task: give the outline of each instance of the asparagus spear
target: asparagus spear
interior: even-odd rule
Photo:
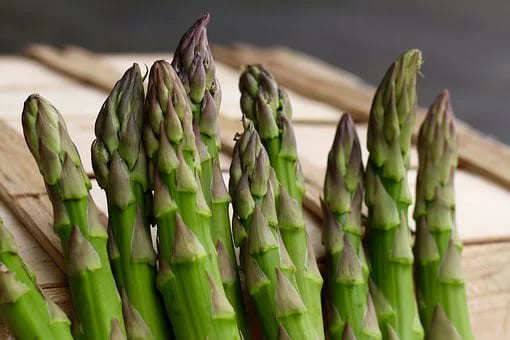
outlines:
[[[174,55],[172,65],[184,86],[191,106],[196,137],[201,156],[201,166],[200,179],[204,195],[211,209],[212,217],[211,231],[214,243],[225,261],[224,265],[229,267],[230,276],[228,281],[224,281],[224,286],[227,296],[235,311],[238,325],[245,338],[249,339],[250,335],[245,317],[245,312],[242,297],[235,252],[231,235],[229,209],[230,199],[221,174],[219,158],[220,140],[218,118],[221,96],[221,89],[215,73],[215,63],[208,43],[206,27],[210,18],[208,13],[199,19],[184,35],[179,43]]]
[[[207,148],[211,161],[202,166],[201,179],[204,189],[204,194],[210,203],[211,198],[210,193],[205,190],[211,187],[212,180],[212,159],[219,161],[220,140],[218,118],[219,108],[221,101],[221,90],[215,72],[215,63],[208,43],[206,27],[210,18],[208,13],[196,21],[192,27],[182,37],[175,52],[172,66],[180,78],[190,102],[194,123],[197,127],[201,138]]]
[[[339,122],[332,147],[329,153],[324,189],[325,202],[322,207],[325,224],[323,239],[328,259],[327,298],[332,305],[329,309],[340,317],[343,322],[332,322],[328,328],[331,339],[340,339],[351,332],[358,339],[381,339],[382,336],[377,323],[377,319],[368,289],[368,267],[365,261],[364,251],[361,242],[362,233],[361,222],[361,216],[363,169],[360,145],[352,119],[348,114],[344,114]],[[349,325],[350,331],[344,330],[343,321]]]
[[[103,105],[96,121],[95,131],[96,139],[92,145],[92,162],[99,185],[106,191],[108,202],[110,233],[110,249],[116,249],[118,256],[114,256],[113,266],[117,285],[122,292],[123,306],[127,332],[130,338],[159,339],[168,339],[170,335],[169,327],[156,285],[155,254],[152,244],[149,224],[151,194],[148,181],[146,158],[141,138],[142,132],[144,96],[143,83],[139,67],[135,63],[116,84]]]
[[[53,339],[57,340],[72,339],[70,328],[70,322],[65,313],[54,303],[45,296],[37,285],[35,276],[25,264],[20,256],[12,234],[7,229],[0,218],[0,319],[4,320],[14,336],[18,339]]]
[[[297,154],[294,132],[290,122],[292,114],[290,103],[287,95],[283,89],[279,88],[272,75],[260,65],[248,65],[241,76],[239,85],[241,93],[241,108],[244,115],[253,121],[264,146],[269,156],[270,162],[281,185],[281,192],[277,199],[278,213],[282,238],[292,260],[296,267],[296,275],[298,290],[302,294],[304,303],[311,315],[313,326],[319,337],[324,338],[321,301],[322,277],[312,271],[316,265],[313,250],[309,245],[308,238],[303,217],[302,200],[304,193],[304,182]]]
[[[159,258],[158,286],[164,297],[166,308],[173,325],[176,339],[240,339],[235,317],[235,313],[225,294],[222,282],[230,280],[225,274],[229,273],[228,268],[221,267],[221,277],[219,265],[224,265],[226,261],[218,260],[210,229],[211,212],[204,196],[198,175],[200,171],[200,161],[192,126],[192,114],[185,90],[173,68],[166,61],[158,61],[151,67],[146,105],[146,117],[144,125],[144,141],[153,172],[154,184],[154,205],[153,212],[158,226]]]
[[[425,119],[421,126],[418,139],[419,165],[416,192],[416,204],[414,215],[417,227],[417,235],[414,250],[416,258],[416,277],[418,298],[420,314],[425,329],[434,328],[432,320],[451,323],[451,327],[456,329],[463,339],[473,339],[469,318],[467,302],[461,265],[461,256],[462,244],[458,236],[455,220],[454,172],[457,165],[456,148],[456,139],[453,114],[448,91],[444,90],[431,106]],[[437,305],[441,306],[440,310],[446,317],[434,318],[434,311]]]
[[[78,319],[73,328],[75,337],[82,339],[107,339],[119,329],[124,333],[124,323],[121,302],[109,263],[107,251],[107,231],[104,225],[100,222],[97,208],[89,194],[91,184],[84,170],[75,146],[70,139],[63,119],[56,109],[46,100],[38,95],[32,95],[25,101],[22,117],[25,139],[44,179],[54,212],[54,228],[62,243],[73,304]]]
[[[234,204],[234,223],[233,227],[236,244],[240,246],[241,266],[245,274],[247,287],[261,321],[266,339],[288,338],[293,339],[317,339],[318,335],[311,322],[310,314],[303,302],[301,293],[296,289],[295,266],[289,256],[281,238],[275,201],[279,186],[270,164],[268,154],[262,145],[251,121],[244,120],[245,130],[235,144],[231,169],[230,186]],[[316,265],[313,272],[319,276]]]
[[[368,127],[367,145],[370,153],[366,171],[366,193],[365,200],[368,207],[368,238],[367,247],[372,268],[371,275],[383,298],[389,305],[384,314],[379,313],[381,330],[385,339],[389,339],[388,324],[392,327],[401,340],[422,339],[424,335],[417,309],[414,290],[412,241],[408,224],[407,211],[411,201],[406,175],[409,161],[410,140],[415,119],[416,97],[416,78],[421,62],[421,53],[417,50],[410,50],[397,59],[388,70],[377,90],[372,105]]]

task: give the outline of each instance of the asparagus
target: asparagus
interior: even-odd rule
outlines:
[[[188,97],[193,115],[193,120],[198,147],[201,155],[201,166],[200,179],[204,195],[211,209],[212,216],[211,230],[214,244],[220,251],[221,259],[227,260],[222,264],[230,266],[229,271],[231,275],[224,285],[227,296],[235,311],[238,326],[247,340],[250,336],[246,320],[236,259],[231,232],[229,210],[230,199],[221,174],[219,157],[220,143],[218,116],[221,99],[221,89],[215,73],[215,63],[208,43],[206,27],[210,18],[208,13],[199,19],[184,35],[179,43],[174,55],[172,65],[184,86]]]
[[[61,239],[74,309],[77,319],[73,328],[74,336],[80,339],[107,339],[119,332],[124,335],[124,323],[121,302],[109,263],[107,251],[107,230],[100,220],[98,210],[89,193],[91,184],[84,170],[78,153],[68,134],[65,123],[56,109],[46,100],[38,95],[31,95],[25,102],[22,115],[22,121],[25,139],[44,179],[49,197],[53,204],[54,218],[54,229]]]
[[[92,162],[97,181],[107,194],[110,232],[109,247],[117,251],[109,254],[113,259],[112,264],[118,288],[122,291],[123,307],[127,331],[130,338],[159,339],[168,339],[170,334],[167,321],[156,285],[155,254],[152,244],[149,221],[151,208],[150,203],[151,195],[147,175],[147,161],[141,138],[142,134],[144,95],[143,83],[139,67],[135,63],[115,85],[102,107],[97,118],[95,129],[96,139],[92,145]]]
[[[247,288],[261,322],[266,339],[317,339],[318,335],[312,324],[310,314],[303,302],[301,293],[296,289],[296,268],[289,255],[281,237],[279,228],[282,224],[277,215],[275,202],[279,189],[279,184],[270,165],[269,158],[251,121],[244,120],[244,131],[235,144],[229,185],[233,199],[234,213],[233,230],[236,243],[240,248],[241,266],[246,278]],[[320,276],[316,264],[313,269],[316,276]],[[289,215],[297,212],[289,210]]]
[[[417,229],[417,235],[414,250],[416,258],[416,277],[418,302],[421,319],[426,330],[435,327],[432,320],[451,323],[450,327],[455,329],[460,334],[462,339],[473,339],[470,323],[462,270],[461,265],[461,256],[462,244],[458,236],[455,217],[454,173],[457,165],[456,148],[456,139],[453,114],[448,91],[444,90],[431,106],[420,130],[418,139],[419,167],[417,178],[416,197],[416,205],[414,213]],[[440,306],[439,310],[445,317],[434,317],[434,311]]]
[[[168,313],[173,325],[176,339],[240,339],[234,311],[225,294],[221,280],[228,281],[229,268],[218,268],[226,262],[218,259],[210,228],[211,211],[205,199],[198,175],[200,171],[200,161],[192,126],[192,112],[183,86],[170,64],[164,61],[156,61],[152,67],[149,76],[148,93],[146,99],[146,117],[144,125],[144,142],[153,172],[154,197],[153,212],[158,227],[159,253],[158,287],[163,296]]]
[[[296,268],[296,275],[298,290],[302,295],[304,303],[311,315],[313,326],[319,337],[324,338],[321,301],[322,277],[313,272],[315,265],[315,257],[309,244],[303,216],[302,203],[304,192],[304,182],[296,150],[296,142],[293,129],[290,122],[292,114],[289,98],[283,89],[279,88],[272,75],[260,65],[250,65],[245,68],[241,76],[239,85],[241,93],[241,108],[244,115],[253,121],[264,146],[269,156],[270,162],[281,185],[281,192],[277,200],[278,214],[282,239]]]
[[[218,118],[219,108],[221,101],[221,90],[215,72],[215,63],[208,43],[206,27],[210,18],[208,13],[196,21],[192,27],[182,37],[175,52],[172,65],[183,85],[190,102],[194,122],[211,158],[219,161],[220,140]],[[205,196],[210,201],[210,193],[206,192],[204,188],[210,188],[212,181],[212,161],[209,161],[206,167],[202,166],[201,179],[203,183]]]
[[[35,276],[25,264],[20,256],[12,234],[8,230],[0,218],[0,319],[4,320],[14,336],[18,339],[53,339],[57,340],[72,339],[70,328],[70,322],[65,313],[53,302],[45,296],[37,285]]]
[[[465,338],[460,335],[455,327],[445,314],[444,310],[442,309],[441,305],[436,305],[430,328],[427,332],[427,340],[461,340]]]
[[[328,259],[327,298],[332,305],[328,308],[333,313],[339,315],[339,320],[330,324],[328,328],[331,339],[341,339],[352,332],[356,339],[382,339],[373,305],[368,289],[368,270],[361,241],[362,234],[361,221],[361,216],[363,169],[360,145],[352,119],[348,114],[344,114],[339,122],[332,147],[329,153],[324,189],[325,202],[321,202],[325,224],[323,239]],[[344,330],[344,324],[349,325],[349,331]]]
[[[408,225],[407,211],[411,201],[407,180],[407,170],[409,162],[410,144],[411,135],[415,120],[416,96],[416,78],[421,62],[421,53],[417,50],[410,50],[397,59],[388,70],[377,90],[372,104],[368,126],[367,145],[370,153],[366,171],[366,192],[365,201],[368,208],[368,222],[367,245],[371,266],[371,274],[375,285],[380,289],[378,301],[386,301],[390,306],[385,306],[384,313],[378,313],[380,327],[386,340],[390,337],[389,324],[401,340],[422,339],[424,334],[417,310],[413,279],[413,257],[410,231]]]

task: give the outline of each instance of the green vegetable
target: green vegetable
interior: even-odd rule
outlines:
[[[166,318],[160,296],[156,286],[155,254],[152,244],[150,230],[151,194],[147,176],[147,163],[142,141],[144,94],[142,78],[138,64],[134,64],[116,84],[103,105],[97,118],[95,127],[96,139],[92,145],[92,162],[99,185],[107,192],[110,233],[109,246],[111,259],[117,284],[122,294],[124,314],[128,338],[159,339],[168,339],[171,334],[169,330],[170,323]]]
[[[196,139],[201,161],[200,179],[204,195],[212,213],[211,224],[211,231],[214,243],[217,249],[221,251],[225,266],[230,266],[228,280],[223,282],[227,297],[235,310],[238,326],[242,332],[245,339],[250,339],[249,328],[245,319],[245,312],[238,273],[237,263],[231,234],[229,210],[230,199],[221,174],[219,158],[220,140],[218,117],[221,99],[221,90],[215,72],[215,63],[208,43],[206,27],[209,21],[210,15],[206,14],[198,20],[184,35],[179,43],[174,55],[172,65],[184,86],[191,106]]]
[[[417,234],[414,250],[416,261],[416,281],[420,314],[424,327],[431,332],[439,326],[433,325],[433,320],[443,323],[452,323],[449,327],[455,329],[462,339],[473,339],[470,322],[461,263],[462,244],[458,236],[455,217],[454,173],[457,165],[456,140],[453,114],[448,91],[444,90],[431,106],[421,127],[418,139],[419,165],[416,192],[417,199],[414,215],[417,227]]]
[[[158,286],[164,297],[166,308],[173,325],[176,339],[239,339],[240,335],[236,323],[235,312],[227,298],[221,280],[228,281],[229,268],[218,268],[226,262],[218,259],[210,228],[211,211],[204,196],[199,178],[200,168],[200,161],[192,126],[192,114],[185,90],[173,68],[166,61],[158,61],[151,67],[146,105],[146,117],[144,125],[144,142],[153,172],[154,200],[153,205],[153,213],[158,226],[159,256]]]
[[[0,317],[7,325],[15,337],[20,340],[31,339],[53,339],[57,340],[72,339],[70,328],[70,322],[65,313],[53,302],[43,295],[42,291],[37,285],[35,276],[25,264],[19,254],[13,237],[0,218]]]
[[[367,145],[370,153],[366,171],[365,185],[366,191],[365,201],[368,208],[367,248],[371,266],[371,275],[375,284],[379,288],[378,299],[372,294],[384,339],[391,339],[389,324],[401,340],[423,339],[424,332],[419,318],[414,290],[412,240],[408,224],[407,210],[412,201],[407,182],[411,135],[415,120],[416,96],[416,78],[421,62],[421,53],[417,50],[410,50],[397,59],[388,70],[377,90],[372,105],[368,127]]]
[[[460,335],[455,327],[445,314],[444,311],[440,305],[436,305],[432,320],[430,329],[428,329],[426,337],[427,340],[460,340],[464,339]]]
[[[368,288],[368,266],[366,262],[362,243],[361,210],[363,190],[363,169],[360,144],[355,129],[354,123],[348,114],[344,114],[339,122],[332,147],[329,153],[327,170],[324,187],[323,217],[325,226],[323,236],[323,243],[326,248],[328,263],[327,292],[326,299],[329,304],[330,321],[328,328],[331,339],[352,338],[350,334],[358,339],[382,339],[374,307]],[[349,330],[345,329],[349,325]]]
[[[78,153],[68,134],[63,118],[50,103],[38,95],[32,95],[25,101],[22,117],[25,139],[44,179],[54,212],[54,228],[62,243],[74,310],[78,318],[73,326],[74,336],[80,339],[107,339],[116,334],[124,334],[124,323],[121,302],[109,263],[107,249],[107,230],[100,220],[98,210],[89,194],[91,184],[84,170]]]
[[[241,91],[241,108],[244,115],[254,122],[255,127],[269,156],[270,162],[281,185],[280,193],[277,198],[277,206],[279,225],[283,241],[296,268],[296,277],[298,289],[309,312],[314,329],[320,338],[324,338],[321,301],[321,290],[323,282],[321,275],[313,269],[316,265],[313,250],[309,244],[303,216],[302,201],[304,193],[304,181],[297,155],[295,135],[290,121],[292,114],[289,98],[283,89],[279,88],[272,75],[260,65],[248,65],[241,75],[239,86]]]
[[[318,335],[311,322],[310,314],[296,285],[296,268],[290,257],[282,240],[279,219],[276,209],[276,202],[280,188],[267,154],[251,121],[244,120],[245,131],[236,142],[230,172],[230,185],[234,209],[233,231],[236,244],[240,247],[241,267],[245,275],[248,292],[255,306],[267,339],[318,339]],[[315,261],[313,271],[315,275],[319,275]]]

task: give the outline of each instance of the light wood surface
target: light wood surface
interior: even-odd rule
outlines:
[[[466,246],[464,252],[464,266],[470,310],[477,339],[505,339],[510,332],[510,267],[507,263],[510,258],[510,242],[504,241],[508,235],[510,216],[505,210],[510,200],[508,191],[477,175],[461,170],[456,179],[459,215],[459,221],[474,221],[468,234],[462,224],[461,230]],[[0,70],[8,70],[11,62],[17,67],[7,73],[16,86],[11,88],[8,76],[0,80],[0,88],[5,89],[0,106],[0,113],[10,127],[19,133],[21,129],[19,119],[23,100],[32,92],[39,92],[53,102],[64,115],[72,135],[76,142],[87,170],[91,171],[89,150],[93,135],[92,127],[97,113],[111,85],[132,62],[150,65],[155,59],[171,57],[164,54],[138,55],[91,55],[81,49],[72,49],[67,51],[75,62],[84,55],[93,56],[94,63],[84,62],[90,69],[79,76],[89,78],[99,70],[109,75],[99,77],[103,85],[90,81],[85,85],[30,60],[11,57],[0,58]],[[5,223],[15,232],[17,241],[23,246],[22,254],[37,275],[46,292],[69,309],[69,298],[62,272],[56,264],[61,253],[47,255],[37,244],[47,242],[42,238],[35,240],[24,216],[20,214],[27,230],[18,223]],[[334,132],[334,124],[296,125],[300,152],[307,156],[310,167],[306,166],[307,180],[307,207],[312,208],[320,195],[326,155]],[[218,75],[223,88],[222,123],[224,151],[228,151],[234,131],[239,129],[239,117],[237,85],[237,71],[218,63]],[[330,117],[331,122],[338,120],[339,110],[330,105],[307,98],[290,91],[296,117],[306,117],[302,121],[320,121],[320,117]],[[320,222],[311,214],[307,214],[307,226],[312,234],[314,245],[319,255],[323,253],[320,243]],[[105,208],[104,195],[94,182],[92,195],[100,207]],[[41,220],[51,221],[51,211],[48,206],[44,209],[49,216],[34,216],[37,226]],[[0,168],[8,166],[14,167],[18,159],[14,156],[1,163]],[[223,169],[228,169],[229,158],[228,153],[222,153]],[[62,50],[46,49],[53,56],[61,57]],[[26,209],[27,203],[24,199],[12,201],[17,205]],[[361,140],[365,138],[365,125],[358,124]],[[0,324],[0,338],[4,338],[7,334]],[[71,72],[67,63],[61,63],[60,68]],[[0,214],[5,220],[9,212],[4,212],[0,207]],[[52,234],[52,230],[39,227],[45,233]],[[0,160],[7,156],[1,154],[5,151],[0,146]],[[18,74],[25,78],[22,82],[15,79]],[[5,129],[4,123],[0,127],[1,135]],[[414,154],[412,162],[415,168],[416,162]],[[414,174],[410,174],[410,182],[414,180]],[[30,78],[30,74],[34,74],[34,82]],[[486,232],[496,228],[498,232]],[[96,66],[98,61],[105,66]],[[17,181],[25,177],[19,175]],[[0,195],[1,200],[8,199]],[[20,149],[25,146],[21,142]],[[501,201],[500,207],[496,201]],[[1,187],[4,181],[0,180]]]

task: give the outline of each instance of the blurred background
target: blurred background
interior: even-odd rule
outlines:
[[[33,0],[2,0],[0,4],[0,54],[20,53],[29,42],[37,42],[55,45],[79,45],[97,52],[142,52],[169,51],[175,48],[179,38],[195,19],[207,11],[212,15],[209,30],[210,42],[218,44],[232,44],[236,42],[246,42],[262,46],[285,45],[315,56],[355,74],[374,85],[378,83],[389,64],[403,51],[410,48],[419,48],[424,52],[423,78],[420,82],[419,105],[428,106],[443,87],[451,90],[455,114],[482,131],[510,144],[508,111],[510,107],[510,20],[510,2],[502,0],[483,2],[474,0],[418,1],[395,0],[391,1],[235,1],[219,0],[212,2],[170,1],[76,1],[56,0],[49,2]]]

